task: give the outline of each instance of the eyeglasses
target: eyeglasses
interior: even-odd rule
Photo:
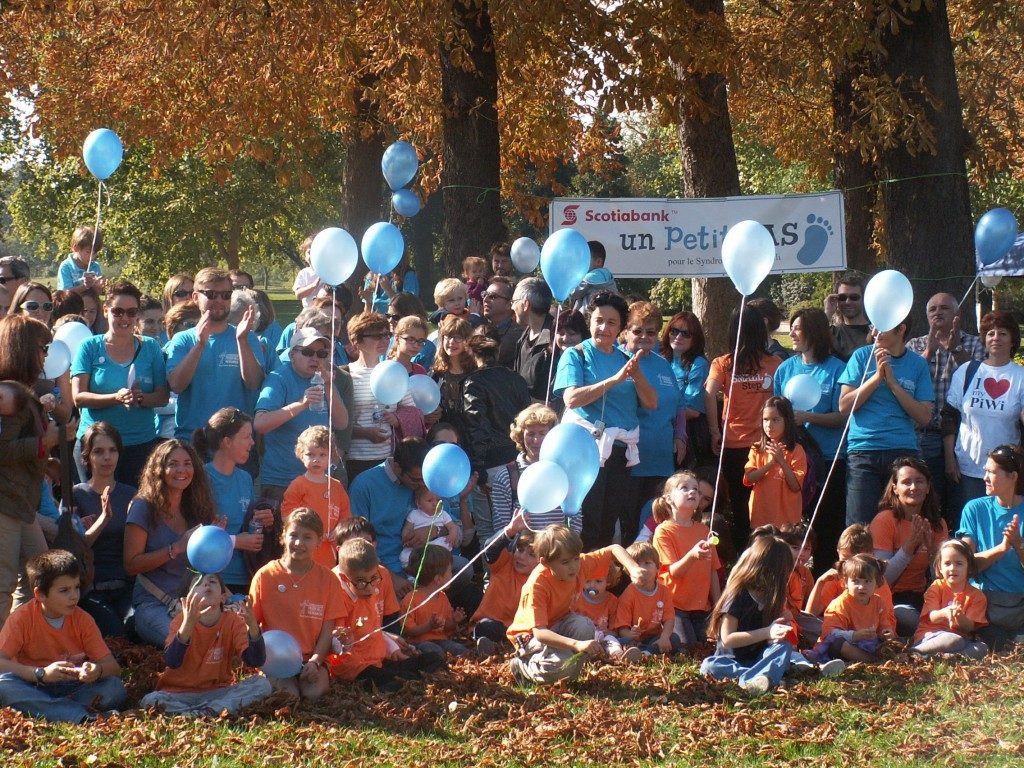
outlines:
[[[182,289],[176,289],[172,294],[173,298],[181,299],[190,297],[193,291]]]
[[[25,311],[37,311],[41,309],[45,312],[50,312],[53,308],[53,303],[49,301],[43,302],[39,302],[34,300],[32,301],[26,301],[21,304],[21,309]]]
[[[40,350],[45,356],[46,354],[47,356],[50,345],[48,344],[42,344],[38,346]]]
[[[401,319],[402,315],[392,314],[386,314],[385,317],[389,323],[396,323]]]
[[[482,294],[482,299],[485,301],[489,299],[493,300],[499,298],[506,301],[511,301],[511,297],[499,293],[487,291]]]
[[[315,357],[319,359],[326,359],[329,355],[329,350],[313,350],[306,348],[300,348],[299,351],[303,357],[310,358]]]
[[[381,576],[379,573],[374,575],[371,579],[367,580],[360,579],[354,580],[346,578],[355,588],[360,590],[367,589],[375,585],[381,581]]]
[[[360,336],[361,340],[369,339],[378,340],[387,339],[391,337],[390,333],[384,332],[386,333],[367,333]]]
[[[838,294],[837,297],[838,301],[840,302],[861,301],[861,294]]]
[[[657,337],[658,333],[658,329],[631,328],[630,331],[634,336],[643,337]]]
[[[426,338],[419,338],[407,336],[400,336],[398,338],[407,343],[416,346],[422,347],[426,342]]]
[[[233,291],[231,290],[196,289],[196,292],[206,297],[207,299],[214,300],[218,299],[227,301],[231,299]]]
[[[139,312],[138,308],[124,308],[116,307],[109,309],[110,314],[116,318],[121,318],[125,316],[129,318],[135,318],[138,316]]]
[[[689,329],[681,328],[673,328],[675,327],[669,329],[669,334],[670,338],[681,337],[679,338],[688,339],[692,337],[692,333]]]

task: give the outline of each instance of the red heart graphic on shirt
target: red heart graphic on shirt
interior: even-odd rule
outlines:
[[[984,389],[992,399],[997,399],[1006,393],[1010,387],[1010,381],[1007,379],[1002,379],[986,378],[983,383]]]

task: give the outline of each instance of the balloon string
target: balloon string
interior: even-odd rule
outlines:
[[[741,336],[742,321],[745,305],[745,295],[742,295],[737,323],[737,330],[735,347],[731,361],[732,369],[722,419],[718,468],[716,474],[715,492],[713,498],[708,526],[709,530],[709,542],[714,533],[714,519],[719,495],[725,449],[728,419],[732,403],[732,393],[735,380],[736,364]],[[740,510],[736,510],[735,514],[740,514]]]
[[[545,398],[545,406],[549,406],[551,394],[551,390],[555,365],[555,356],[556,334],[561,307],[561,302],[556,305],[556,312],[552,330],[549,352],[550,363]]]
[[[976,275],[958,305],[958,308],[961,307],[966,300],[969,294],[971,293],[978,281],[979,277]]]
[[[98,182],[98,188],[96,214],[96,222],[88,261],[83,274],[83,283],[85,280],[85,273],[89,273],[94,256],[96,244],[100,229],[101,210],[102,200],[103,183],[100,179]]]
[[[334,296],[332,291],[331,336],[329,343],[329,358],[330,375],[324,383],[324,397],[327,397],[328,431],[328,459],[333,465],[334,457],[333,449],[334,445],[333,410],[333,396],[329,397],[328,392],[333,393],[333,380],[335,372],[335,333],[337,312],[335,311]],[[327,496],[327,516],[329,522],[331,517],[332,484],[330,480],[334,477],[328,471]],[[333,530],[329,535],[333,535]]]
[[[858,402],[861,390],[864,384],[870,364],[870,360],[874,357],[874,352],[877,347],[877,337],[871,347],[871,351],[865,364],[861,379],[856,391],[849,415],[845,422],[836,451],[825,479],[821,486],[821,491],[810,519],[799,551],[803,551],[806,546],[815,522],[825,497],[825,493],[832,476],[845,440],[852,422],[852,418]],[[793,570],[791,572],[791,576],[796,570],[798,563],[794,562]]]

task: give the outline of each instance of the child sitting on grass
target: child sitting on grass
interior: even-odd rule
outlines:
[[[983,658],[988,652],[987,644],[975,638],[977,630],[987,624],[987,598],[981,590],[968,583],[968,578],[976,574],[977,568],[973,551],[962,541],[954,539],[944,542],[937,553],[933,569],[939,576],[925,592],[920,623],[914,637],[913,653],[924,655],[939,653],[958,654],[975,659]]]
[[[478,650],[485,655],[496,653],[500,645],[507,645],[506,633],[515,616],[523,587],[539,561],[534,551],[535,534],[527,528],[524,514],[520,509],[503,531],[503,536],[493,542],[485,555],[490,571],[490,579],[478,609],[472,616],[473,634]]]
[[[868,662],[877,661],[879,651],[884,641],[895,637],[895,624],[890,617],[883,598],[876,593],[884,578],[881,563],[871,555],[859,554],[845,561],[842,566],[842,575],[846,584],[846,590],[829,604],[826,610],[819,642],[807,657],[822,661],[829,658]]]
[[[634,582],[643,578],[642,570],[621,546],[615,545],[584,554],[581,537],[563,525],[551,525],[538,534],[534,548],[541,562],[524,585],[518,609],[506,636],[517,650],[517,656],[510,661],[513,674],[519,684],[530,682],[547,683],[578,677],[585,657],[600,658],[606,654],[603,646],[595,638],[596,630],[592,621],[575,611],[584,583],[599,571],[606,571],[613,557],[625,568]]]
[[[627,586],[619,598],[613,627],[624,647],[636,646],[645,654],[672,654],[682,650],[681,638],[673,632],[675,613],[673,609],[672,594],[666,586],[657,579],[661,566],[657,550],[650,543],[636,542],[627,549],[627,553],[635,560],[643,574],[641,580]]]
[[[585,581],[583,591],[577,603],[577,612],[593,621],[595,628],[595,639],[603,646],[605,654],[611,661],[622,661],[626,663],[634,663],[642,657],[642,651],[638,648],[624,648],[618,637],[611,629],[614,625],[618,602],[618,597],[608,591],[608,587],[614,587],[618,582],[622,572],[613,560],[608,565],[607,571],[598,570],[590,578]]]
[[[229,595],[219,574],[199,575],[195,577],[185,597],[180,599],[182,610],[172,621],[164,656],[167,667],[158,680],[156,690],[146,695],[140,702],[143,707],[159,706],[171,714],[217,715],[226,710],[233,713],[270,695],[272,690],[270,681],[261,675],[252,675],[238,681],[232,668],[236,657],[250,667],[260,667],[267,661],[264,641],[248,598],[237,604],[237,609],[225,610],[224,604]]]
[[[468,652],[467,647],[453,639],[461,623],[465,621],[465,613],[461,608],[454,610],[442,588],[452,579],[452,554],[444,547],[428,544],[410,560],[407,572],[414,578],[416,586],[406,595],[401,604],[403,619],[402,634],[422,653],[449,654],[459,656]]]
[[[0,632],[0,704],[30,715],[58,722],[82,723],[123,705],[127,694],[120,677],[120,667],[104,642],[93,618],[78,606],[82,571],[78,559],[68,551],[50,550],[31,559],[25,568],[35,597],[11,613]]]

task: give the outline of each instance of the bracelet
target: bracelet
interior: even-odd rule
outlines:
[[[176,555],[173,550],[173,544],[169,544],[167,549],[168,559],[172,560],[176,559]]]

